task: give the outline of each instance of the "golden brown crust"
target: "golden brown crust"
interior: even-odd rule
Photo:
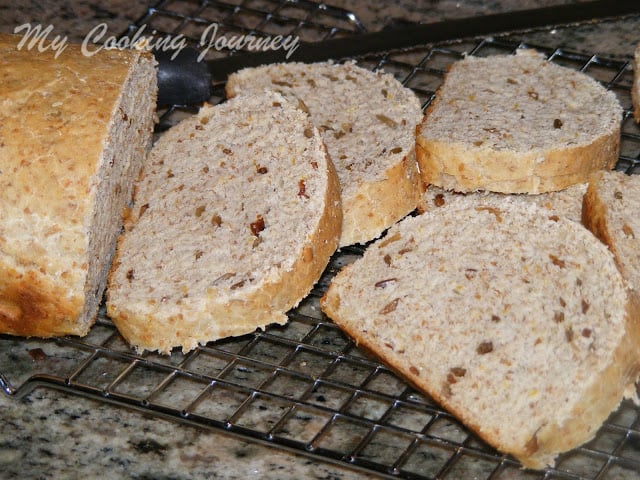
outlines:
[[[422,179],[425,184],[463,192],[485,190],[506,193],[540,193],[561,190],[572,185],[586,182],[592,173],[599,170],[613,168],[618,158],[620,137],[619,127],[612,133],[600,136],[590,144],[540,152],[520,152],[482,148],[437,141],[428,141],[418,133],[416,151]]]
[[[79,335],[84,335],[88,333],[89,325],[77,323],[77,316],[83,305],[83,297],[76,296],[69,297],[69,292],[62,286],[53,284],[50,279],[36,271],[32,270],[20,273],[13,269],[0,266],[0,331],[11,335],[47,337],[70,334]]]
[[[607,209],[606,205],[602,202],[600,197],[597,193],[597,186],[602,174],[598,172],[590,176],[589,185],[583,199],[582,221],[583,225],[587,228],[598,238],[610,248],[614,254],[614,257],[617,258],[612,238],[608,230],[606,221]]]
[[[342,228],[341,246],[366,242],[380,235],[384,229],[398,221],[415,209],[424,191],[417,166],[415,149],[413,149],[404,158],[386,171],[383,180],[362,184],[355,196],[349,199],[344,199],[343,208],[351,214],[345,218]]]
[[[0,331],[16,335],[48,337],[68,334],[85,335],[90,326],[80,319],[85,313],[85,287],[89,261],[88,244],[102,153],[106,146],[111,125],[119,112],[114,112],[133,64],[143,56],[140,52],[115,50],[101,51],[92,56],[83,55],[79,45],[69,44],[57,59],[51,50],[40,52],[36,49],[16,48],[21,37],[0,35],[0,200]]]

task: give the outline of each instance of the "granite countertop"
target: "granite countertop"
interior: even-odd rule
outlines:
[[[19,400],[0,393],[0,415],[3,427],[0,433],[0,478],[48,479],[53,478],[109,478],[166,479],[201,478],[346,479],[373,478],[367,474],[244,440],[224,434],[145,415],[124,408],[47,388],[37,388]],[[19,3],[0,2],[0,32],[12,32],[16,26],[28,22],[54,25],[57,33],[68,35],[70,40],[81,40],[96,23],[106,22],[112,34],[118,34],[147,11],[149,2],[142,0],[69,0],[54,2],[33,0]],[[470,0],[402,0],[396,3],[361,0],[327,0],[329,4],[348,9],[355,13],[369,31],[379,30],[391,17],[424,22],[565,3],[560,1]],[[630,59],[636,44],[640,39],[640,17],[632,17],[628,19],[525,34],[518,37],[541,46],[561,46],[581,52],[596,53],[615,58]]]

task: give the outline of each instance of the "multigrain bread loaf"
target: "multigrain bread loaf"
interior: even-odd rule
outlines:
[[[423,213],[442,207],[450,208],[453,206],[472,207],[478,204],[491,204],[498,207],[505,203],[510,203],[526,205],[535,204],[541,208],[542,213],[559,215],[579,223],[582,221],[582,210],[583,198],[587,188],[587,183],[572,185],[564,190],[539,194],[503,194],[484,191],[469,193],[456,192],[429,185],[422,197],[418,206],[418,212]]]
[[[340,180],[344,214],[340,246],[366,242],[377,237],[388,227],[415,209],[422,191],[415,155],[415,129],[422,117],[419,101],[412,91],[404,87],[390,74],[369,71],[352,63],[338,64],[325,62],[313,64],[289,63],[244,69],[230,76],[225,90],[229,97],[269,89],[278,91],[300,103],[309,113],[313,123],[319,128]]]
[[[417,155],[422,177],[425,183],[457,191],[485,190],[506,193],[538,193],[559,190],[578,183],[584,183],[593,171],[612,168],[618,158],[622,109],[614,93],[608,91],[587,75],[549,62],[533,50],[518,50],[515,55],[500,55],[483,58],[470,56],[453,64],[417,132]]]
[[[634,55],[633,68],[633,80],[631,93],[632,97],[633,112],[634,118],[636,122],[640,122],[640,44],[637,45]]]
[[[20,37],[0,35],[0,332],[15,335],[48,337],[67,334],[84,335],[92,325],[103,293],[106,277],[122,222],[123,211],[130,199],[133,182],[151,145],[156,93],[155,62],[150,55],[134,51],[108,50],[85,57],[77,45],[70,44],[56,59],[53,51],[17,49]]]
[[[361,345],[370,350],[436,400],[492,446],[517,458],[525,467],[538,468],[553,464],[556,455],[590,440],[640,372],[640,319],[635,298],[629,295],[609,250],[588,231],[577,223],[544,212],[534,205],[505,205],[501,208],[479,204],[468,209],[444,208],[403,220],[368,248],[363,257],[343,269],[331,283],[321,302],[322,310]]]
[[[274,92],[240,97],[216,106],[204,106],[197,115],[182,122],[165,133],[153,147],[148,164],[136,186],[134,204],[119,242],[107,289],[107,311],[124,338],[138,349],[169,353],[174,346],[188,352],[199,344],[224,337],[245,334],[270,324],[287,322],[286,311],[293,307],[310,291],[337,247],[342,219],[338,179],[318,131],[310,123],[307,114]]]
[[[622,274],[636,293],[640,295],[640,218],[638,214],[640,210],[640,177],[617,171],[609,171],[592,174],[587,192],[584,198],[583,219],[583,224],[588,228],[609,247],[615,257]]]

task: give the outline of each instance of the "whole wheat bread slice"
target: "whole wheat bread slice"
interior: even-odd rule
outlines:
[[[423,182],[447,189],[464,192],[482,190],[506,193],[540,193],[559,190],[578,183],[585,183],[592,172],[613,167],[618,158],[622,109],[614,93],[607,90],[586,74],[546,61],[543,56],[532,50],[518,50],[515,55],[500,55],[483,58],[470,56],[453,64],[427,111],[417,134],[417,155]]]
[[[352,63],[338,64],[323,62],[312,64],[290,63],[244,69],[230,76],[225,90],[229,97],[268,89],[280,92],[296,101],[300,100],[303,107],[308,110],[312,121],[320,130],[340,180],[344,216],[340,246],[366,242],[377,237],[388,227],[415,209],[423,189],[420,180],[415,157],[415,128],[423,117],[418,99],[412,91],[404,87],[390,74],[369,71]]]
[[[628,175],[619,171],[597,172],[591,177],[587,191],[585,195],[582,222],[588,228],[610,248],[614,255],[619,267],[630,286],[636,293],[640,295],[640,218],[638,214],[640,210],[640,178],[636,175]]]
[[[575,222],[544,212],[534,205],[505,204],[500,208],[481,202],[470,208],[443,208],[401,221],[367,249],[364,256],[342,270],[332,281],[321,303],[322,310],[353,338],[446,408],[488,443],[518,459],[526,467],[539,468],[553,464],[556,456],[591,439],[611,411],[615,409],[640,371],[640,319],[634,297],[629,295],[609,250],[587,230]]]
[[[165,133],[152,149],[149,162],[136,186],[135,201],[119,244],[108,284],[107,299],[108,313],[125,339],[140,350],[154,350],[167,354],[176,346],[187,352],[200,344],[228,336],[245,334],[273,323],[284,324],[287,320],[286,313],[308,293],[319,277],[337,246],[342,221],[338,180],[319,133],[310,123],[307,114],[278,94],[239,97],[216,106],[204,106],[196,116],[185,120]]]

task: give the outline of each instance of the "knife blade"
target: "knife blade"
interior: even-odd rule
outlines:
[[[213,83],[224,83],[230,74],[243,68],[288,61],[308,63],[332,59],[336,60],[421,46],[429,44],[509,32],[520,32],[539,28],[564,26],[640,13],[640,2],[636,0],[593,0],[583,2],[435,22],[384,29],[380,31],[330,39],[318,42],[300,42],[299,46],[288,58],[283,50],[272,50],[249,52],[238,52],[222,58],[200,61],[200,52],[195,48],[188,47],[179,52],[165,51],[154,52],[159,65],[158,78],[158,102],[160,106],[193,104],[205,101],[210,97]]]

